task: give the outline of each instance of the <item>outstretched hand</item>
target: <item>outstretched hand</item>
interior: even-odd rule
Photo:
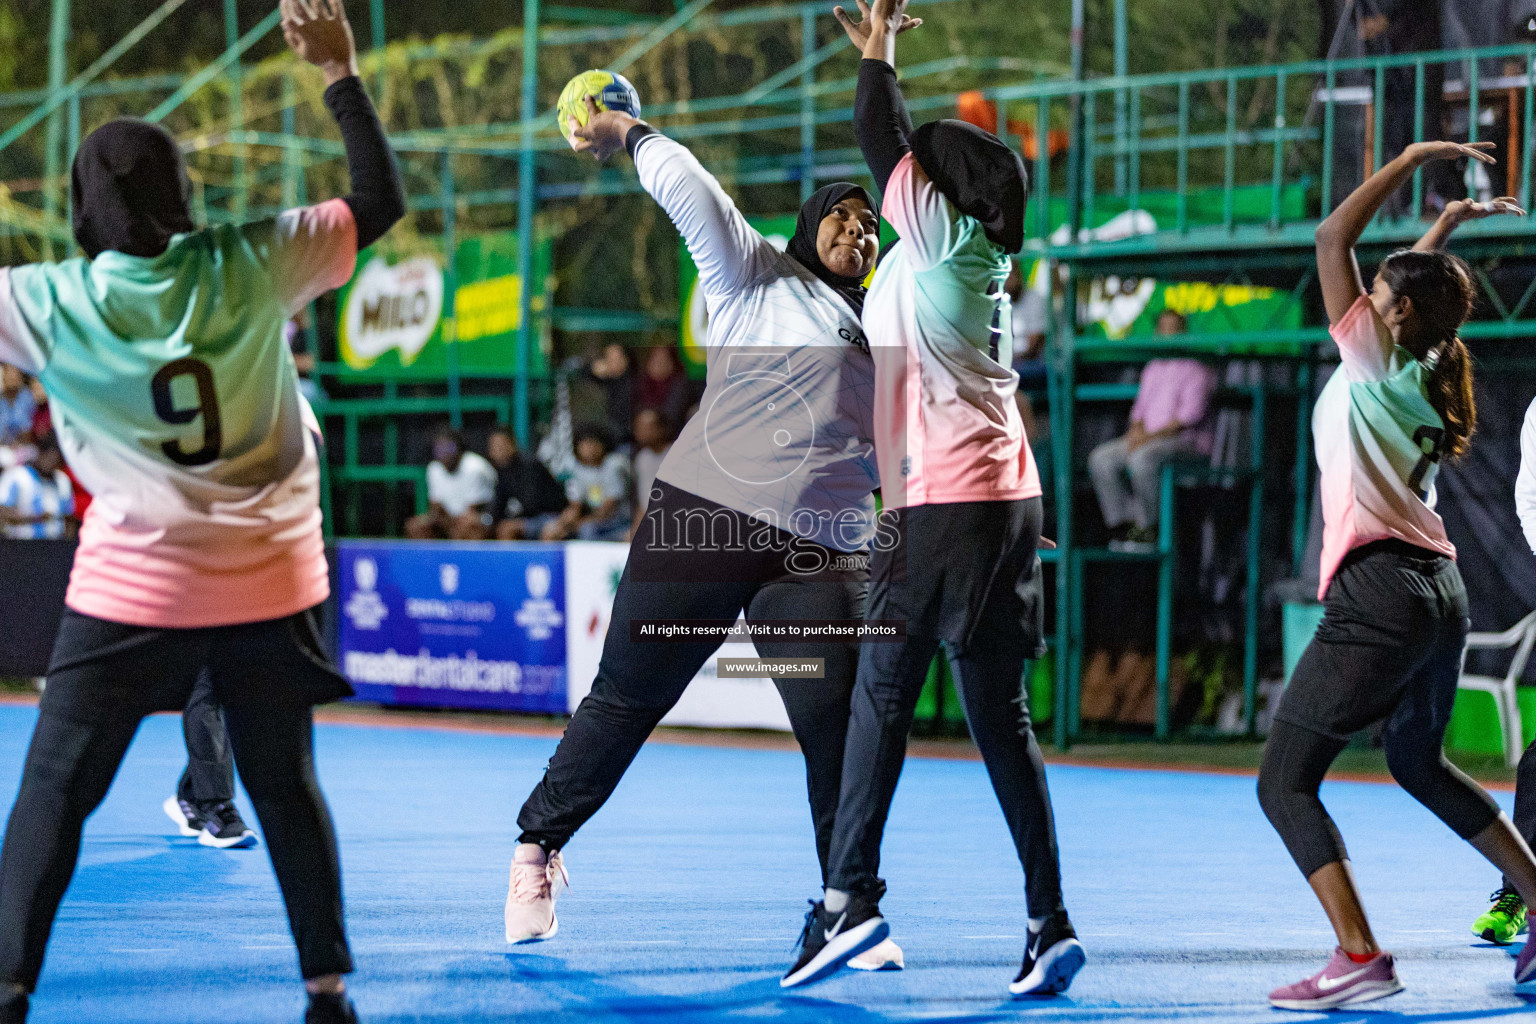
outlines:
[[[1427,141],[1409,145],[1402,154],[1415,165],[1420,165],[1437,160],[1452,160],[1463,156],[1491,165],[1497,162],[1489,151],[1495,148],[1495,144],[1491,142],[1482,142],[1467,144],[1445,141]]]
[[[341,0],[280,0],[281,25],[285,41],[300,58],[320,68],[324,73],[327,86],[344,78],[358,74],[354,39]]]
[[[599,110],[593,96],[589,95],[585,98],[588,114],[587,124],[572,128],[571,148],[578,153],[591,153],[600,164],[615,153],[624,149],[626,137],[630,129],[641,122],[635,118],[619,111]]]
[[[1500,215],[1526,216],[1527,212],[1519,206],[1519,201],[1513,197],[1504,197],[1487,202],[1477,202],[1470,200],[1457,200],[1448,204],[1445,211],[1446,216],[1458,224]]]
[[[841,6],[835,7],[833,13],[855,46],[862,51],[867,47],[873,28],[880,27],[891,37],[920,26],[923,22],[921,18],[913,18],[904,14],[909,0],[875,0],[873,10],[867,0],[856,0],[862,20],[854,23]]]

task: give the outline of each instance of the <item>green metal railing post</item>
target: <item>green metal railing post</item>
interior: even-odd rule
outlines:
[[[441,212],[445,255],[443,317],[443,329],[447,362],[447,387],[450,421],[455,430],[462,427],[461,383],[459,361],[459,348],[456,326],[456,217],[455,174],[452,152],[444,150],[441,155]]]
[[[246,148],[243,144],[237,146],[234,161],[234,193],[231,204],[231,213],[235,221],[245,220],[248,198],[248,189]],[[229,64],[226,77],[230,96],[230,127],[237,132],[244,130],[244,115],[242,69],[241,61],[237,59]],[[239,43],[238,11],[237,0],[224,0],[225,50],[233,49]]]
[[[80,144],[82,131],[80,98],[78,94],[70,97],[67,107],[66,157],[64,164],[67,168],[71,166]],[[69,223],[73,223],[73,189],[66,192],[66,216]],[[72,237],[67,247],[72,255],[78,247]]]
[[[1260,603],[1261,535],[1265,487],[1264,459],[1266,426],[1267,392],[1265,385],[1260,384],[1253,393],[1253,412],[1250,425],[1251,437],[1250,470],[1252,474],[1247,545],[1243,687],[1243,707],[1245,730],[1250,737],[1255,734],[1256,722],[1258,623]]]
[[[1283,193],[1284,141],[1284,128],[1286,124],[1286,99],[1287,73],[1282,67],[1276,74],[1276,98],[1275,133],[1273,147],[1272,201],[1270,227],[1278,230],[1281,221]]]
[[[1332,212],[1332,200],[1336,110],[1335,94],[1336,84],[1336,70],[1330,62],[1325,73],[1325,99],[1323,122],[1323,136],[1320,215],[1325,218]]]
[[[1130,94],[1130,127],[1131,137],[1128,158],[1129,167],[1128,196],[1128,209],[1133,211],[1137,209],[1140,201],[1141,109],[1141,88],[1136,88]]]
[[[58,180],[60,175],[61,151],[63,144],[64,125],[61,112],[56,107],[48,118],[46,133],[45,166],[43,187],[44,217],[49,222],[57,220],[59,204]],[[49,42],[48,86],[51,96],[57,96],[64,86],[67,67],[67,43],[69,34],[70,0],[53,0]],[[42,240],[44,258],[51,260],[54,256],[53,239],[46,237]]]
[[[1155,739],[1166,742],[1171,732],[1171,711],[1170,686],[1173,607],[1175,596],[1176,540],[1174,525],[1176,465],[1171,462],[1163,466],[1159,479],[1160,489],[1158,552],[1158,589],[1155,664]]]
[[[1097,133],[1096,92],[1090,90],[1085,96],[1081,127],[1082,167],[1080,191],[1082,195],[1081,224],[1090,228],[1097,226],[1096,215],[1096,149]]]
[[[1414,134],[1414,142],[1424,142],[1425,118],[1424,104],[1425,100],[1425,78],[1426,70],[1424,61],[1420,60],[1415,65]],[[1423,187],[1424,173],[1421,165],[1413,174],[1411,216],[1414,221],[1421,219],[1423,204]]]
[[[1536,154],[1536,139],[1532,139],[1532,133],[1536,128],[1536,48],[1532,48],[1525,56],[1526,80],[1524,94],[1520,198],[1522,207],[1529,209],[1531,197],[1531,163]]]
[[[285,208],[291,209],[298,206],[299,151],[292,147],[285,147],[283,151],[282,203]],[[291,137],[294,133],[296,117],[294,106],[295,91],[291,72],[283,75],[281,89],[282,115],[281,120],[283,133]]]
[[[802,204],[810,199],[816,188],[815,119],[815,96],[810,92],[816,74],[814,65],[808,65],[800,79],[802,91],[800,109],[801,114],[800,135],[801,167],[801,200]],[[806,8],[801,13],[801,56],[803,61],[808,61],[816,47],[816,14],[814,9]]]
[[[1178,139],[1177,162],[1176,229],[1180,234],[1186,234],[1189,228],[1188,219],[1188,178],[1190,95],[1189,83],[1186,79],[1180,83],[1178,93]]]
[[[1052,231],[1050,219],[1049,114],[1049,100],[1042,96],[1036,103],[1036,140],[1037,154],[1035,168],[1034,200],[1037,205],[1037,219],[1041,239],[1049,239]]]
[[[1127,168],[1125,149],[1128,109],[1126,90],[1116,89],[1114,100],[1115,178],[1116,196],[1125,196]],[[1114,73],[1116,78],[1123,79],[1128,76],[1128,27],[1127,0],[1114,0]]]
[[[1311,505],[1311,409],[1314,374],[1315,349],[1309,345],[1297,369],[1297,418],[1293,483],[1295,496],[1293,506],[1293,574],[1299,578],[1303,570],[1310,525]]]
[[[386,28],[384,0],[371,0],[370,17],[371,49],[380,56],[376,102],[382,102],[387,78],[387,69],[383,60],[383,55],[386,45]]]
[[[1235,231],[1235,187],[1236,161],[1235,144],[1237,128],[1237,79],[1235,75],[1228,77],[1226,95],[1227,115],[1226,122],[1227,134],[1224,150],[1223,222],[1229,233]]]
[[[537,195],[537,166],[532,121],[537,111],[538,70],[537,63],[540,0],[524,0],[524,26],[520,115],[523,121],[518,164],[518,237],[517,270],[519,277],[519,328],[515,353],[513,429],[519,446],[528,449],[531,443],[528,377],[531,353],[535,338],[532,311],[532,297],[536,287],[542,295],[544,283],[533,281],[533,252],[535,241],[535,210]]]
[[[1069,274],[1060,316],[1055,315],[1054,302],[1057,268],[1047,259],[1043,265],[1050,284],[1048,291],[1047,344],[1054,357],[1048,371],[1055,385],[1051,396],[1052,454],[1056,496],[1055,540],[1058,546],[1056,577],[1057,638],[1053,734],[1057,748],[1066,751],[1075,735],[1070,726],[1075,708],[1077,673],[1073,660],[1080,642],[1074,623],[1073,597],[1078,571],[1074,558],[1073,501],[1074,466],[1073,461],[1075,362],[1077,283],[1075,268]]]

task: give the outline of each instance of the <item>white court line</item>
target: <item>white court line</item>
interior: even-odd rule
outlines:
[[[290,948],[291,944],[285,943],[283,944],[260,944],[244,945],[239,948],[245,950],[262,950],[285,949]]]
[[[117,954],[151,954],[168,953],[174,951],[170,948],[112,948],[107,951]]]
[[[962,940],[980,940],[1003,939],[1012,939],[1017,940],[1023,936],[1012,934],[982,934],[980,935],[963,935],[958,937]]]

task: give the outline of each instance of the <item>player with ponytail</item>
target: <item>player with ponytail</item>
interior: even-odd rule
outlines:
[[[1316,238],[1319,279],[1341,362],[1316,403],[1313,418],[1325,526],[1320,593],[1326,612],[1277,709],[1257,784],[1260,803],[1320,901],[1337,935],[1339,947],[1321,973],[1270,993],[1273,1006],[1316,1011],[1377,999],[1402,990],[1392,955],[1379,949],[1366,918],[1341,836],[1319,799],[1320,782],[1353,733],[1381,721],[1389,770],[1403,787],[1505,873],[1509,885],[1526,900],[1536,897],[1536,860],[1509,820],[1482,789],[1446,761],[1441,748],[1455,695],[1469,626],[1467,595],[1441,518],[1436,514],[1434,481],[1440,460],[1465,454],[1475,428],[1471,357],[1458,332],[1474,308],[1474,288],[1468,266],[1438,248],[1461,220],[1498,213],[1523,213],[1513,200],[1453,205],[1414,249],[1391,254],[1366,289],[1353,249],[1381,205],[1427,161],[1464,157],[1491,163],[1486,144],[1416,143],[1357,189],[1319,227]],[[1536,977],[1536,942],[1516,961],[1516,983]]]

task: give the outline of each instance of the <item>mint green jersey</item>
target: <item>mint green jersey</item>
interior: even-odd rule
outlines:
[[[1313,431],[1320,471],[1320,487],[1325,524],[1319,599],[1324,596],[1333,575],[1350,550],[1372,541],[1393,538],[1453,557],[1456,553],[1435,510],[1434,486],[1444,434],[1444,423],[1428,399],[1425,386],[1431,368],[1399,346],[1390,346],[1368,297],[1362,296],[1331,332],[1343,361],[1320,395],[1313,412]]]
[[[108,251],[98,257],[0,270],[0,359],[38,376],[49,395],[52,420],[69,465],[94,499],[87,515],[67,601],[76,611],[130,624],[173,626],[214,625],[279,617],[312,606],[324,564],[319,532],[317,448],[309,429],[315,420],[297,390],[297,374],[284,337],[284,323],[305,303],[349,278],[355,259],[355,228],[347,205],[339,200],[247,226],[220,226],[174,238],[164,254],[149,259]]]

